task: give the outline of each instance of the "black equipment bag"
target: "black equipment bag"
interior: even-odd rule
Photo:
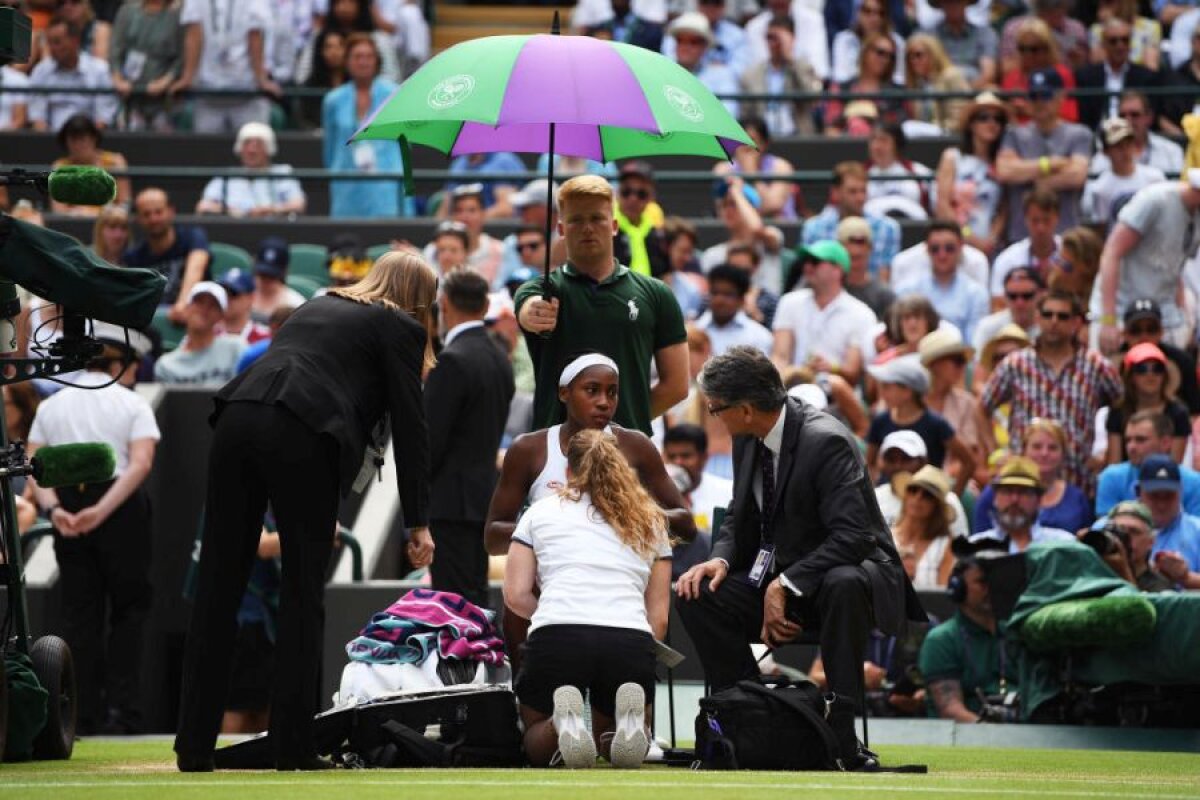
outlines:
[[[798,770],[840,770],[847,761],[845,754],[853,755],[858,747],[853,728],[854,707],[850,699],[834,694],[824,694],[814,683],[772,679],[771,684],[760,680],[742,680],[732,687],[700,700],[700,712],[696,720],[695,757],[703,769]]]

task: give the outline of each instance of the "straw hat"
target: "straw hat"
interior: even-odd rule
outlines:
[[[919,488],[931,495],[936,501],[942,505],[944,514],[948,523],[953,522],[957,515],[955,508],[945,501],[950,491],[950,482],[948,476],[940,469],[931,465],[926,465],[910,476],[905,472],[906,479],[899,480],[897,488],[903,493],[913,487]]]
[[[1013,456],[1007,459],[997,475],[992,481],[992,487],[1012,487],[1033,489],[1039,492],[1045,492],[1045,487],[1042,483],[1039,469],[1036,463],[1024,456]]]
[[[937,329],[925,335],[919,342],[918,349],[921,364],[927,368],[934,362],[942,358],[957,355],[964,355],[969,361],[973,350],[963,342],[961,335],[956,329],[947,327]]]
[[[989,371],[995,368],[995,351],[997,346],[1004,342],[1018,342],[1022,348],[1030,346],[1031,341],[1027,333],[1018,324],[1010,323],[1001,328],[997,333],[990,338],[981,350],[980,363]]]
[[[960,129],[965,130],[969,124],[971,117],[980,110],[987,108],[1002,112],[1007,119],[1010,115],[1007,106],[1002,99],[991,91],[986,91],[979,94],[963,109],[960,119]]]

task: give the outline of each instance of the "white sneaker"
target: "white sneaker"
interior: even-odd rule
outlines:
[[[588,768],[594,766],[597,754],[596,746],[584,717],[584,703],[582,693],[575,686],[565,685],[555,690],[553,697],[553,708],[552,723],[558,735],[558,747],[562,761],[567,768]]]
[[[648,752],[649,740],[645,727],[645,700],[644,691],[641,686],[635,683],[625,683],[618,688],[615,700],[615,731],[610,750],[610,761],[613,766],[619,768],[632,769],[640,767]]]

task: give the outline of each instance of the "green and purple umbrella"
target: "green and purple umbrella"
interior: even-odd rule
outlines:
[[[406,191],[412,192],[410,143],[422,144],[450,156],[492,152],[550,153],[548,180],[553,185],[554,155],[576,156],[604,162],[634,157],[687,154],[728,160],[738,147],[754,143],[723,105],[693,74],[660,54],[639,47],[582,36],[559,36],[556,12],[552,34],[485,37],[460,43],[437,55],[406,80],[365,122],[350,140],[382,139],[399,141],[404,161]],[[550,217],[547,213],[546,238],[550,242]],[[549,275],[549,247],[544,270]]]

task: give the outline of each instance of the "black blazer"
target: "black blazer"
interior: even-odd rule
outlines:
[[[372,430],[386,412],[391,419],[398,486],[406,526],[414,527],[427,525],[429,498],[429,458],[421,379],[426,332],[413,318],[379,304],[368,305],[333,296],[321,296],[300,306],[275,336],[266,353],[245,372],[231,380],[216,396],[217,409],[210,420],[215,422],[225,404],[239,400],[284,406],[315,432],[329,435],[337,442],[340,489],[345,494],[359,472]]]
[[[431,454],[431,518],[450,520],[484,520],[497,479],[496,456],[506,424],[510,403],[515,390],[512,367],[506,355],[482,326],[461,332],[439,355],[438,363],[428,377],[424,396]]]
[[[871,580],[876,627],[892,635],[902,630],[905,619],[925,620],[921,605],[905,573],[888,528],[879,509],[862,453],[848,430],[833,417],[790,397],[784,408],[786,416],[782,445],[777,465],[776,498],[771,527],[778,569],[807,596],[817,595],[825,572],[836,566],[861,564]],[[733,455],[735,470],[733,502],[714,541],[711,556],[727,560],[732,571],[749,571],[757,553],[761,536],[761,517],[752,486],[753,476],[760,470],[756,437],[740,436],[734,438]]]
[[[1078,96],[1080,123],[1087,127],[1094,133],[1103,119],[1107,117],[1110,98],[1104,95]],[[1079,68],[1075,72],[1077,88],[1103,89],[1105,85],[1104,64],[1090,64]],[[1158,85],[1158,79],[1155,73],[1143,66],[1131,63],[1125,75],[1124,89],[1135,89]],[[1157,110],[1160,98],[1150,98]]]

